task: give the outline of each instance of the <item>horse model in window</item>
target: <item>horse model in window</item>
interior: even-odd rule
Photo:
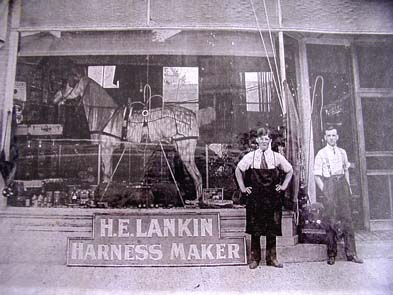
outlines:
[[[176,105],[172,105],[166,104],[164,107],[149,109],[146,108],[142,111],[131,110],[129,113],[126,141],[136,143],[144,142],[143,139],[147,132],[150,142],[172,142],[178,152],[183,164],[193,180],[196,192],[196,200],[200,200],[202,193],[202,178],[194,159],[199,133],[199,127],[196,114],[192,111],[186,108]],[[112,173],[112,155],[115,148],[120,145],[125,112],[127,111],[125,106],[119,106],[109,94],[98,84],[87,76],[82,77],[78,77],[74,87],[71,87],[68,82],[65,87],[56,93],[54,99],[54,103],[62,103],[68,100],[75,100],[83,106],[87,121],[91,139],[98,141],[101,148],[101,161],[103,173],[103,182],[110,182]],[[201,110],[205,125],[215,119],[215,112],[210,108]],[[206,118],[211,121],[206,123]]]

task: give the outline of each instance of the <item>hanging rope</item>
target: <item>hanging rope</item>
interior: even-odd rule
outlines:
[[[257,28],[259,32],[260,37],[263,45],[270,71],[273,73],[274,73],[273,68],[271,64],[270,60],[268,57],[268,51],[262,33],[259,22],[254,5],[253,0],[250,0],[250,3],[252,7],[254,16],[256,21]],[[272,75],[273,79],[273,83],[275,87],[282,112],[284,112],[283,106],[281,93],[278,86],[277,87],[277,82],[275,78],[275,76],[274,74]]]
[[[146,83],[143,89],[143,98],[145,106],[146,109],[146,106],[149,111],[150,113],[151,107],[151,86],[147,83]]]
[[[324,80],[323,76],[319,75],[318,75],[315,80],[314,82],[313,91],[311,102],[311,108],[310,117],[309,130],[308,155],[308,159],[307,164],[309,164],[311,155],[310,151],[311,147],[311,142],[312,122],[312,115],[314,111],[314,104],[316,93],[316,88],[318,81],[321,81],[321,93],[320,91],[321,99],[321,104],[320,115],[321,129],[323,125],[322,113],[323,101]],[[308,181],[310,174],[310,169],[307,169],[307,181]]]
[[[271,28],[270,27],[270,23],[267,11],[266,2],[266,0],[263,0],[265,16],[266,16],[267,25],[270,39],[274,61],[276,69],[277,79],[281,86],[282,84],[282,83],[278,68],[278,65],[276,56],[276,52],[272,36]],[[283,92],[281,87],[280,86],[281,96],[283,96]]]
[[[146,66],[146,84],[149,84],[149,57],[150,59],[149,55],[147,55],[146,60],[147,61]]]
[[[321,105],[319,113],[320,117],[320,128],[322,132],[323,130],[323,120],[322,116],[324,100],[324,80],[323,76],[319,75],[318,75],[315,80],[313,90],[312,99],[311,112],[311,116],[313,112],[314,102],[316,94],[316,87],[319,80],[321,81],[321,89],[320,93],[321,97]],[[310,130],[311,128],[311,122],[310,124]]]
[[[151,108],[151,103],[153,98],[160,98],[162,102],[162,112],[164,109],[164,100],[163,96],[158,94],[154,95],[151,95],[151,88],[150,84],[147,83],[144,87],[143,90],[143,97],[144,103],[142,103],[144,106],[145,109],[147,106],[147,110],[148,110],[150,114]],[[139,103],[141,103],[140,101]]]

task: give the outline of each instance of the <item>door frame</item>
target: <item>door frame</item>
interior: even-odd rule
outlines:
[[[356,168],[359,174],[360,188],[360,196],[362,204],[362,224],[365,229],[370,230],[369,198],[367,187],[367,179],[365,161],[365,150],[362,111],[361,102],[359,93],[359,81],[357,61],[353,44],[354,40],[354,36],[335,36],[323,35],[325,36],[311,37],[305,37],[298,43],[303,44],[303,48],[304,54],[306,45],[324,45],[343,46],[349,48],[349,66],[353,68],[348,71],[349,76],[352,69],[352,75],[351,77],[353,85],[352,90],[353,91],[352,95],[351,110],[354,122],[352,127],[356,137],[358,147],[355,151],[355,158],[358,158],[359,163],[359,167]],[[302,80],[302,84],[312,87],[309,83],[309,72],[307,67],[305,74]],[[311,100],[309,93],[308,86],[307,88],[302,90],[309,95],[305,99]],[[309,167],[313,167],[313,160],[310,159]],[[308,135],[310,139],[313,143],[312,133]],[[312,147],[308,152],[314,154],[314,150]],[[305,56],[306,61],[305,62],[307,66],[307,56]]]
[[[368,171],[366,165],[367,155],[371,154],[366,152],[365,143],[365,139],[362,100],[364,98],[384,98],[393,97],[393,89],[379,88],[361,88],[360,83],[358,57],[356,51],[356,46],[362,45],[371,46],[369,47],[375,46],[375,40],[368,42],[363,40],[358,42],[353,42],[351,46],[353,70],[354,91],[355,105],[355,112],[357,128],[360,170],[361,184],[361,191],[363,198],[363,220],[365,229],[373,231],[374,230],[389,230],[393,229],[393,218],[389,219],[383,219],[373,220],[371,219],[367,177],[370,175],[393,175],[393,172],[390,173],[385,171],[375,174],[379,171]],[[388,189],[392,190],[391,184]],[[392,197],[390,201],[392,202]]]

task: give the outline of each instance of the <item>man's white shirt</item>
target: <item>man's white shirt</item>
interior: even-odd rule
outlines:
[[[248,153],[241,159],[237,166],[243,172],[251,168],[256,169],[260,169],[261,165],[261,162],[263,158],[263,153],[264,155],[268,170],[269,169],[273,169],[277,167],[287,173],[292,169],[292,165],[287,161],[285,157],[278,153],[273,151],[269,148],[263,152],[261,149],[254,150]]]
[[[343,175],[350,166],[345,150],[336,146],[333,147],[329,145],[324,146],[317,154],[315,158],[314,167],[314,175],[322,176],[325,177],[329,177],[333,175]]]

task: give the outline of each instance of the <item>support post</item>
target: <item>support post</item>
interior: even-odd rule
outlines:
[[[209,188],[209,168],[208,163],[209,165],[208,150],[208,144],[206,144],[205,148],[206,160],[206,164],[205,162],[206,166],[205,170],[206,172],[206,188]]]
[[[4,43],[2,47],[0,47],[0,68],[3,68],[0,72],[0,134],[0,151],[4,149],[6,160],[9,160],[10,143],[13,100],[16,70],[17,54],[19,38],[19,34],[17,30],[19,26],[21,5],[20,0],[16,0],[14,1],[7,1],[9,6],[6,24]],[[5,180],[0,174],[0,210],[6,208],[7,204],[7,200],[2,194],[2,190],[6,185]]]
[[[278,20],[280,31],[278,32],[279,50],[279,58],[281,82],[280,89],[281,87],[282,102],[282,106],[283,116],[285,116],[287,111],[286,100],[285,92],[284,81],[286,81],[286,72],[285,55],[284,40],[282,28],[282,15],[281,2],[282,1],[278,0]]]
[[[1,150],[4,150],[6,155],[6,159],[9,160],[9,154],[12,116],[13,100],[16,70],[17,54],[19,38],[19,34],[17,30],[19,26],[21,5],[20,1],[12,1],[10,3],[7,27],[7,32],[4,46],[0,50],[0,65],[3,69],[0,74],[0,89],[4,89],[4,92],[0,90],[0,109],[2,113],[0,117],[3,120],[0,122],[1,132]]]
[[[354,93],[355,115],[357,127],[358,139],[358,145],[359,163],[360,167],[359,169],[361,186],[361,190],[363,213],[363,224],[366,230],[370,230],[370,213],[369,206],[368,183],[367,175],[366,158],[366,153],[364,131],[363,119],[362,108],[362,103],[361,98],[359,92],[360,87],[359,74],[359,67],[356,52],[353,44],[351,48],[351,53],[353,69]]]
[[[287,111],[285,87],[284,86],[284,81],[286,81],[286,66],[285,61],[284,42],[283,33],[281,30],[278,34],[279,40],[279,57],[280,69],[281,83],[280,88],[281,86],[282,101],[283,111],[283,115],[285,116]]]
[[[97,185],[99,186],[101,182],[101,156],[102,152],[101,141],[101,137],[100,137],[98,145],[98,154],[97,167],[98,165],[97,170]]]
[[[313,172],[314,162],[314,144],[313,140],[312,117],[312,110],[311,108],[312,104],[310,94],[310,85],[309,78],[307,57],[306,48],[306,44],[303,40],[299,40],[299,53],[300,75],[300,97],[303,99],[299,99],[299,103],[302,116],[303,120],[303,141],[302,146],[304,147],[305,163],[305,181],[308,189],[308,193],[311,203],[316,203],[316,191]]]

